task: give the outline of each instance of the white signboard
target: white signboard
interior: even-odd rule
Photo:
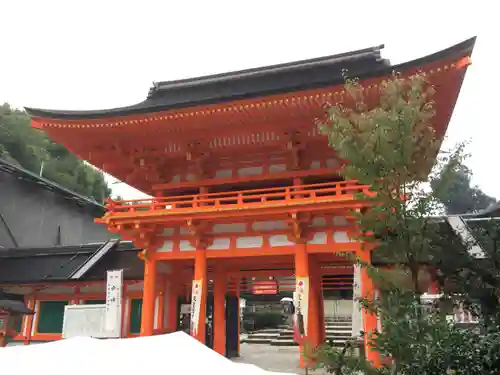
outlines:
[[[93,305],[69,305],[65,306],[62,337],[64,338],[79,337],[107,338],[110,335],[104,330],[106,315],[106,308],[104,304],[97,304]]]
[[[361,266],[358,264],[354,265],[353,286],[353,299],[352,322],[352,337],[359,337],[362,330],[363,332],[363,317],[361,309],[360,298],[362,297],[361,292]]]
[[[121,336],[122,316],[123,271],[124,270],[107,271],[106,303],[93,305],[69,305],[65,307],[62,336],[65,338],[84,336],[98,338],[118,338]]]
[[[122,318],[123,271],[124,270],[113,270],[107,272],[106,308],[105,330],[110,333],[111,337],[120,337]]]
[[[201,298],[202,294],[202,280],[194,280],[192,286],[191,312],[191,320],[190,324],[191,324],[190,330],[191,332],[191,336],[196,337],[198,333],[198,328],[200,317]]]

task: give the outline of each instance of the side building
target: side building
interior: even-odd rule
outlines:
[[[143,263],[137,256],[138,249],[134,248],[131,242],[119,242],[119,235],[108,232],[104,226],[94,223],[94,219],[103,215],[105,210],[103,206],[19,167],[0,159],[0,311],[8,305],[6,298],[24,301],[26,306],[36,314],[12,319],[13,329],[18,333],[12,340],[22,342],[50,341],[61,337],[64,309],[64,305],[76,303],[104,303],[106,271],[110,269],[124,269],[126,290],[124,307],[128,318],[124,327],[123,336],[132,335],[139,332],[140,318],[140,292],[133,287],[143,280]]]
[[[94,218],[102,216],[105,211],[104,207],[91,199],[79,195],[59,185],[41,177],[27,170],[0,159],[0,248],[11,248],[77,245],[94,242],[101,242],[107,240],[111,235],[102,225],[94,224]]]

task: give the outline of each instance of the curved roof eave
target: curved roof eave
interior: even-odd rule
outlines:
[[[354,69],[350,70],[351,74],[361,79],[366,79],[389,74],[395,71],[404,71],[438,61],[447,58],[470,56],[477,37],[473,37],[465,41],[430,55],[393,66],[386,60],[380,58],[380,50],[383,46],[375,47],[342,54],[266,67],[183,80],[156,83],[145,101],[131,106],[102,110],[80,111],[49,110],[24,107],[30,116],[63,120],[88,120],[111,117],[150,113],[174,109],[221,103],[263,96],[273,95],[287,92],[325,87],[342,83],[344,79],[340,73],[347,62],[354,64]],[[298,76],[306,73],[310,76],[314,73],[328,75],[321,80],[311,83],[306,79],[298,80],[295,85],[289,81],[279,86],[270,87],[269,82],[276,81],[285,74]],[[265,89],[243,90],[258,79],[265,79]],[[212,87],[222,82],[226,84],[225,88]],[[199,95],[200,90],[209,91]],[[338,74],[331,74],[335,70]],[[238,92],[238,83],[241,87]],[[200,98],[194,98],[197,94]]]

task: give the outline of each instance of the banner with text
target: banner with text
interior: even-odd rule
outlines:
[[[119,270],[111,270],[107,272],[106,299],[105,331],[109,331],[110,337],[121,337],[122,317],[123,280],[123,269]]]
[[[191,317],[190,328],[191,336],[196,337],[198,332],[198,328],[200,317],[200,312],[202,292],[202,284],[203,286],[202,280],[193,280],[192,288],[191,309]]]
[[[298,342],[304,337],[307,336],[308,318],[309,287],[309,277],[296,277],[296,289],[294,294],[294,298],[295,312],[294,321],[295,341]]]

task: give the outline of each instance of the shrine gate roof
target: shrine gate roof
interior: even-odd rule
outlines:
[[[317,88],[332,85],[343,81],[342,70],[346,69],[355,76],[363,76],[369,73],[374,73],[391,67],[389,61],[381,58],[380,52],[383,46],[379,46],[341,54],[294,62],[214,75],[173,81],[155,82],[149,91],[146,101],[130,106],[105,110],[87,111],[57,111],[29,108],[25,108],[31,116],[37,116],[61,119],[91,119],[114,116],[155,112],[176,108],[212,104],[277,94],[285,92]]]
[[[404,72],[412,68],[420,67],[439,60],[470,55],[476,39],[472,38],[442,51],[415,60],[397,65],[391,65],[389,60],[383,59],[380,52],[383,45],[335,55],[240,71],[174,81],[156,82],[150,90],[146,100],[140,103],[125,107],[101,110],[83,111],[51,110],[31,108],[25,108],[30,116],[66,120],[92,119],[158,112],[172,109],[214,104],[279,94],[289,92],[308,90],[340,84],[344,81],[342,71],[347,70],[350,76],[362,79],[388,75],[393,71]]]
[[[380,56],[381,46],[326,57],[198,78],[156,83],[145,101],[128,107],[93,111],[60,111],[26,108],[34,127],[42,129],[56,142],[62,144],[71,152],[117,178],[142,191],[152,193],[152,187],[170,181],[175,169],[187,170],[187,159],[191,160],[196,152],[208,155],[214,160],[255,153],[265,154],[287,147],[285,140],[291,130],[299,130],[304,144],[315,141],[315,148],[323,137],[318,131],[314,121],[325,114],[325,106],[342,102],[344,95],[344,74],[361,79],[367,98],[379,98],[382,81],[396,72],[408,76],[421,72],[436,89],[435,101],[436,115],[433,119],[433,126],[439,139],[444,136],[460,90],[475,42],[475,37],[454,46],[422,58],[394,66]],[[324,140],[324,152],[332,151]]]

